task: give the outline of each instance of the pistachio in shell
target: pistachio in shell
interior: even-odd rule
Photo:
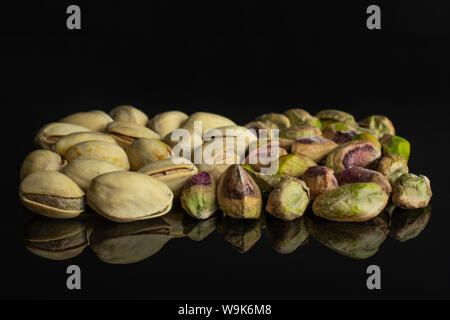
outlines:
[[[314,161],[320,161],[336,148],[338,145],[333,141],[323,137],[319,136],[312,135],[302,137],[294,141],[291,147],[291,152],[297,154],[305,156]]]
[[[275,124],[278,129],[288,128],[292,125],[289,119],[286,115],[277,113],[268,113],[259,116],[254,120],[259,121],[268,121],[274,124]]]
[[[328,220],[340,222],[355,222],[366,221],[380,214],[386,206],[389,198],[389,196],[378,183],[356,183],[344,185],[323,193],[316,197],[313,203],[312,208],[314,214]]]
[[[351,167],[340,172],[336,177],[340,186],[352,183],[367,182],[371,182],[379,184],[388,195],[392,190],[391,186],[387,178],[382,174],[376,171],[359,167]]]
[[[312,116],[310,113],[303,109],[297,108],[292,108],[294,109],[289,109],[284,112],[284,114],[288,117],[290,121],[292,126],[305,125],[310,126],[314,126],[320,128],[321,128],[320,120],[316,117]]]
[[[173,194],[167,185],[157,179],[153,178],[141,173],[126,171],[116,171],[100,175],[92,180],[87,191],[87,202],[91,208],[101,215],[110,220],[117,222],[127,222],[159,217],[169,212],[172,206]]]
[[[110,123],[106,129],[109,134],[114,137],[120,146],[125,149],[127,147],[136,139],[141,138],[145,138],[161,140],[161,136],[157,133],[150,129],[146,127],[132,122],[119,121],[115,121]]]
[[[309,189],[303,181],[294,177],[285,176],[269,195],[266,207],[266,211],[275,217],[286,221],[290,221],[302,216],[308,206],[310,198]]]
[[[149,121],[148,126],[151,129],[156,132],[162,137],[164,137],[171,132],[176,129],[180,128],[187,119],[188,115],[180,111],[168,111],[166,112],[160,113],[155,116]]]
[[[180,198],[181,204],[186,213],[195,218],[203,220],[212,216],[217,211],[216,196],[216,183],[214,177],[206,172],[201,172],[189,178],[190,179],[184,187]]]
[[[203,138],[204,142],[210,141],[214,139],[233,139],[232,142],[236,145],[244,145],[245,150],[247,150],[249,146],[257,141],[258,139],[254,132],[245,127],[241,126],[226,126],[210,129],[204,133]]]
[[[236,126],[236,124],[231,120],[223,116],[217,114],[205,112],[196,112],[189,116],[184,123],[181,128],[187,129],[192,132],[193,132],[195,128],[194,126],[196,121],[199,121],[201,125],[201,134],[203,134],[210,129],[227,126]]]
[[[375,170],[381,173],[386,176],[391,185],[395,182],[398,177],[405,173],[408,173],[409,171],[406,159],[398,154],[388,154],[381,157],[376,166]]]
[[[400,155],[405,158],[406,162],[407,161],[409,160],[410,152],[410,143],[405,139],[401,137],[393,135],[387,134],[386,134],[379,140],[382,146],[383,155],[390,154],[396,154]]]
[[[130,164],[131,170],[136,171],[138,170],[147,164],[152,162],[169,158],[173,156],[172,149],[167,145],[161,141],[156,139],[140,138],[133,141],[125,150],[127,154]]]
[[[393,238],[401,242],[407,241],[417,237],[425,228],[430,220],[431,214],[431,206],[427,206],[423,208],[413,209],[404,209],[396,207],[392,215],[390,229],[390,233]]]
[[[131,122],[142,126],[146,126],[148,122],[148,116],[142,111],[130,105],[121,105],[112,109],[109,113],[109,114],[114,120],[115,121],[120,121]]]
[[[201,133],[194,130],[188,129],[180,128],[176,129],[165,136],[162,140],[175,151],[177,147],[178,148],[183,151],[176,155],[187,158],[191,157],[192,151],[199,147],[201,147],[203,142]]]
[[[268,233],[272,248],[276,251],[281,254],[289,254],[295,251],[299,247],[306,244],[308,242],[309,234],[304,217],[301,217],[292,221],[283,221],[269,216],[267,219],[267,227]]]
[[[432,196],[432,193],[429,180],[426,176],[422,175],[417,175],[410,173],[406,173],[397,178],[392,187],[392,200],[395,205],[401,208],[406,209],[411,209],[422,208],[427,206]]]
[[[183,222],[183,229],[186,236],[190,239],[194,241],[202,241],[212,233],[216,228],[217,223],[219,219],[219,215],[214,215],[204,220],[200,220],[193,218],[189,215],[185,215]]]
[[[225,217],[217,224],[217,230],[220,235],[228,242],[232,245],[234,249],[241,253],[246,253],[258,242],[261,237],[261,220],[244,220],[240,219],[238,220],[231,217]]]
[[[350,140],[359,133],[356,128],[358,126],[354,123],[348,123],[336,122],[327,126],[323,131],[323,136],[328,139],[333,141],[338,144],[341,144]]]
[[[65,156],[66,160],[70,163],[73,159],[93,159],[106,161],[118,166],[119,167],[126,170],[130,170],[130,166],[128,158],[124,150],[118,145],[114,143],[107,142],[101,141],[86,141],[77,144],[73,146],[66,152]]]
[[[273,166],[278,168],[278,174],[281,177],[288,176],[297,177],[301,177],[308,168],[317,165],[314,161],[302,155],[298,154],[288,154],[280,157],[276,162],[278,162]]]
[[[300,125],[296,125],[298,126],[294,126],[280,130],[279,134],[280,138],[289,139],[297,139],[301,137],[308,136],[322,136],[322,133],[320,129],[314,126]]]
[[[79,188],[77,184],[68,177],[61,173],[54,171],[36,171],[26,176],[22,181],[19,188],[19,195],[21,200],[25,207],[34,212],[48,217],[60,219],[73,218],[84,212],[84,197],[85,193]]]
[[[377,138],[381,138],[383,135],[388,134],[395,135],[395,129],[390,119],[385,116],[381,115],[372,115],[362,120],[358,121],[359,126],[369,129],[374,130],[375,133]]]
[[[73,146],[79,143],[87,141],[102,141],[117,144],[116,140],[110,135],[99,132],[92,131],[90,132],[79,132],[70,134],[63,137],[56,142],[53,146],[53,150],[60,155],[64,157],[66,152]]]
[[[217,192],[217,197],[219,205],[225,215],[235,218],[244,219],[258,219],[261,213],[262,201],[261,193],[258,186],[251,176],[239,165],[235,164],[229,167],[222,175],[218,183]]]
[[[54,152],[47,150],[35,150],[28,154],[25,158],[22,164],[20,171],[20,178],[21,180],[29,174],[33,172],[40,171],[58,171],[64,167],[68,163],[60,157],[61,156]]]
[[[60,122],[54,122],[46,125],[41,128],[36,135],[34,139],[34,143],[39,147],[44,149],[51,150],[54,144],[62,137],[72,133],[79,132],[85,132],[92,131],[87,128],[75,124]]]
[[[104,131],[109,123],[113,122],[113,120],[108,114],[103,111],[99,110],[91,110],[93,111],[81,112],[75,113],[67,116],[59,120],[61,122],[71,123],[85,127],[93,131]]]
[[[355,123],[355,121],[354,117],[350,114],[346,112],[340,110],[334,109],[327,109],[319,112],[315,115],[315,116],[321,120],[322,124],[322,129],[325,129],[327,125],[335,122],[348,123]]]
[[[312,166],[307,169],[302,176],[302,180],[304,181],[310,192],[310,199],[313,200],[319,195],[325,192],[333,189],[338,187],[338,181],[334,175],[334,171],[328,167],[322,166]]]

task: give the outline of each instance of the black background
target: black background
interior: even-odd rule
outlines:
[[[2,178],[4,210],[2,228],[1,298],[81,298],[229,299],[406,298],[449,298],[450,280],[448,246],[449,213],[447,184],[448,174],[449,105],[448,92],[450,76],[448,69],[450,30],[449,9],[445,2],[377,1],[317,1],[312,4],[299,1],[278,1],[267,6],[254,1],[236,4],[226,1],[178,5],[171,1],[154,1],[146,5],[122,1],[92,2],[36,1],[33,5],[22,3],[2,8],[1,27],[2,103],[1,112],[6,180]],[[301,107],[315,113],[324,108],[337,107],[362,118],[371,114],[385,114],[394,121],[398,134],[412,142],[412,154],[409,165],[412,172],[427,175],[431,180],[434,194],[432,220],[420,237],[403,244],[387,238],[378,254],[368,260],[356,261],[338,255],[314,241],[285,257],[272,250],[264,236],[247,254],[236,253],[216,232],[201,244],[185,239],[173,239],[155,256],[134,265],[114,266],[100,262],[89,249],[73,260],[58,262],[44,260],[25,251],[22,241],[23,208],[17,198],[18,174],[23,157],[33,149],[32,139],[40,126],[74,112],[93,109],[108,110],[119,104],[132,104],[151,115],[170,109],[178,109],[188,113],[199,111],[217,112],[243,124],[265,112],[280,112],[291,107]],[[83,271],[83,289],[75,293],[66,289],[66,266],[77,263]],[[82,31],[66,30],[66,6],[79,3],[82,11]],[[366,267],[372,264],[380,265],[382,272],[382,291],[369,291],[366,287]],[[366,28],[366,9],[369,4],[379,4],[382,11],[382,29],[371,31]]]

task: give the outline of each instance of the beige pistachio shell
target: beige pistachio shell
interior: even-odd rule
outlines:
[[[84,192],[79,188],[77,184],[68,177],[61,173],[54,171],[36,171],[26,176],[22,181],[19,188],[19,195],[24,206],[36,213],[49,217],[62,219],[67,218],[74,218],[84,211]]]
[[[37,171],[58,171],[65,166],[67,162],[61,158],[61,156],[54,152],[47,150],[35,150],[27,155],[21,167],[20,174],[20,178],[21,180],[26,176],[31,173]]]
[[[144,138],[140,138],[133,141],[133,143],[126,148],[126,152],[128,156],[130,162],[131,170],[136,171],[138,170],[147,164],[155,161],[164,159],[169,158],[173,155],[171,148],[160,140]]]
[[[79,132],[86,132],[91,131],[87,128],[75,124],[60,122],[54,122],[46,125],[41,128],[36,135],[34,139],[34,143],[38,146],[44,149],[50,150],[55,143],[62,137],[72,133]]]
[[[87,191],[90,183],[94,178],[102,174],[117,171],[125,171],[124,169],[117,166],[109,162],[101,160],[91,159],[74,159],[60,172],[66,175],[74,181],[83,191]]]
[[[131,144],[135,139],[142,138],[156,139],[160,140],[162,138],[159,134],[148,128],[138,124],[130,122],[119,121],[115,121],[109,125],[105,130],[116,139],[120,146],[125,148]]]
[[[135,123],[142,126],[146,126],[148,122],[148,117],[145,113],[138,109],[130,105],[121,105],[116,107],[109,112],[110,116],[115,120],[113,121],[122,121]]]
[[[73,146],[79,143],[87,141],[102,141],[117,144],[116,140],[112,136],[99,132],[91,131],[93,132],[83,132],[73,133],[63,137],[56,142],[53,146],[53,150],[60,155],[64,156],[67,151]]]
[[[174,151],[178,149],[181,151],[176,153],[181,156],[188,158],[191,156],[192,151],[201,146],[203,142],[201,134],[187,129],[180,128],[176,129],[165,136],[163,140],[166,144],[170,146]],[[187,137],[185,138],[185,133]],[[183,151],[186,150],[186,152]]]
[[[160,160],[150,163],[138,170],[138,172],[143,173],[165,183],[170,189],[173,193],[175,198],[179,198],[183,187],[189,181],[190,177],[198,173],[197,167],[190,161],[184,158],[176,157],[167,159]]]
[[[148,126],[149,128],[158,133],[162,137],[164,137],[171,132],[176,129],[180,128],[184,122],[188,117],[188,115],[180,111],[169,111],[158,114],[149,121]]]
[[[68,162],[70,162],[75,159],[93,159],[106,161],[118,166],[123,169],[128,170],[130,169],[130,165],[127,156],[125,152],[121,147],[116,144],[102,141],[86,141],[80,143],[73,146],[66,152],[65,157]]]
[[[100,110],[91,110],[93,111],[81,112],[72,114],[65,117],[59,120],[61,122],[71,123],[85,127],[93,131],[102,131],[106,128],[109,123],[113,122],[113,119],[106,113]]]
[[[220,115],[211,113],[203,112],[198,112],[189,116],[189,117],[185,122],[182,127],[183,128],[193,131],[194,129],[194,125],[195,121],[201,121],[202,129],[201,133],[203,134],[210,129],[227,126],[236,126],[236,124],[231,120],[227,118]]]
[[[87,202],[91,208],[108,219],[117,222],[127,222],[152,218],[160,216],[170,211],[172,204],[173,194],[167,185],[157,179],[153,178],[141,173],[125,171],[117,171],[108,173],[98,176],[92,180],[87,192]]]
[[[241,144],[245,145],[246,150],[250,144],[254,143],[258,140],[256,135],[252,131],[245,127],[241,126],[226,126],[210,129],[203,135],[203,141],[209,141],[213,139],[224,138],[234,138],[234,144]]]

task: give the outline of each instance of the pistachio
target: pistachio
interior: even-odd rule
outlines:
[[[139,169],[138,172],[143,173],[149,176],[157,179],[165,183],[170,189],[173,193],[175,198],[179,198],[183,187],[189,180],[193,175],[197,174],[198,170],[196,166],[190,161],[186,159],[177,157],[172,157],[174,158],[165,159],[152,162]]]
[[[285,176],[270,194],[266,207],[266,211],[275,217],[286,221],[290,221],[302,216],[306,209],[309,203],[309,189],[303,181],[294,177]]]
[[[376,171],[359,167],[351,167],[340,172],[337,176],[338,181],[341,186],[346,184],[364,182],[371,182],[379,184],[388,195],[392,190],[391,186],[387,178],[382,174]]]
[[[325,129],[327,125],[331,124],[335,122],[350,123],[355,123],[355,121],[354,117],[350,114],[346,112],[334,109],[325,109],[327,110],[323,110],[316,114],[316,117],[320,119],[322,123],[322,129]]]
[[[169,225],[169,234],[171,238],[180,238],[185,237],[183,222],[184,218],[186,215],[184,211],[177,205],[173,205],[171,211],[166,214],[162,216],[161,217],[162,220]]]
[[[252,121],[244,125],[247,128],[251,130],[254,130],[257,135],[259,135],[260,130],[266,130],[268,138],[269,137],[270,137],[272,133],[272,129],[278,129],[278,126],[275,124],[269,121]]]
[[[306,136],[321,136],[322,134],[321,130],[318,128],[314,126],[298,125],[299,126],[295,126],[280,130],[279,136],[282,138],[287,139],[295,139],[293,140]]]
[[[355,141],[349,141],[345,143],[340,145],[331,153],[327,156],[326,161],[326,166],[331,168],[337,173],[345,169],[355,166],[365,167],[381,156],[381,152],[375,143],[369,140],[357,140]]]
[[[218,215],[214,215],[205,220],[199,220],[191,217],[186,214],[183,222],[184,228],[184,232],[188,238],[194,241],[202,241],[208,236],[216,229],[216,225],[219,219]]]
[[[125,171],[115,171],[98,176],[92,180],[87,191],[87,202],[91,208],[106,218],[113,221],[120,222],[127,222],[146,219],[161,216],[170,211],[172,204],[173,194],[169,188],[162,182],[156,179],[140,173]]]
[[[133,141],[125,150],[127,154],[130,164],[131,170],[137,171],[138,170],[147,164],[152,162],[169,158],[173,155],[171,148],[160,140],[144,138],[140,138]]]
[[[255,171],[260,172],[262,168],[266,168],[271,166],[271,160],[276,159],[282,156],[287,155],[287,151],[284,149],[279,147],[273,146],[267,145],[269,144],[265,144],[261,146],[250,151],[248,155],[245,160],[245,163],[250,165]],[[276,154],[272,155],[272,153],[274,150]]]
[[[316,197],[313,204],[312,209],[315,215],[319,216],[326,219],[339,222],[351,222],[366,221],[378,215],[385,207],[388,201],[389,197],[380,185],[373,183],[354,183],[344,185],[323,193]]]
[[[308,241],[309,233],[307,229],[306,224],[304,217],[299,218],[292,221],[284,221],[268,217],[267,222],[267,227],[268,233],[272,247],[276,251],[281,254],[289,254],[295,251],[299,247],[306,244]]]
[[[422,208],[427,206],[432,196],[432,193],[429,179],[425,176],[421,175],[417,175],[410,173],[406,173],[397,178],[392,187],[392,200],[395,205],[401,208],[406,209],[411,209]]]
[[[203,220],[208,218],[214,214],[217,209],[216,198],[216,183],[214,177],[206,172],[201,172],[191,177],[187,184],[184,187],[180,198],[183,209],[192,217]]]
[[[361,127],[370,129],[375,131],[376,135],[377,138],[381,138],[383,135],[388,134],[395,135],[395,129],[392,123],[389,118],[386,117],[381,115],[372,115],[360,121],[358,121],[358,123]]]
[[[19,188],[19,195],[24,206],[36,213],[46,216],[59,219],[74,218],[84,211],[84,192],[68,177],[61,173],[54,171],[36,171],[26,176],[22,181]]]
[[[96,177],[102,174],[115,171],[123,171],[125,170],[109,162],[101,160],[91,159],[74,159],[64,168],[60,172],[64,174],[73,180],[82,190],[86,192],[88,188],[91,181]]]
[[[398,177],[405,173],[409,172],[407,161],[402,156],[395,154],[388,154],[381,157],[379,162],[377,163],[376,170],[386,176],[391,185],[395,182]]]
[[[290,121],[292,126],[305,125],[310,126],[314,126],[320,128],[321,128],[320,120],[316,117],[313,116],[306,111],[306,110],[298,108],[293,108],[295,109],[290,109],[285,111],[284,114],[288,117]]]
[[[267,113],[269,114],[264,114],[259,116],[254,120],[259,121],[268,121],[276,125],[278,129],[288,128],[292,125],[289,119],[286,115],[277,113]]]
[[[278,162],[273,166],[278,168],[278,174],[280,177],[289,176],[297,177],[301,177],[303,174],[309,167],[318,165],[314,161],[304,156],[297,154],[289,154],[280,157],[276,162]]]
[[[204,112],[196,112],[188,117],[182,126],[182,128],[187,129],[192,132],[194,129],[194,124],[197,120],[201,122],[201,129],[202,129],[201,133],[203,134],[210,129],[227,126],[235,126],[236,124],[228,118],[216,114]]]
[[[93,132],[79,132],[70,134],[63,137],[56,142],[53,146],[53,150],[60,155],[64,157],[66,152],[73,146],[79,143],[87,141],[102,141],[117,144],[115,139],[111,136],[100,132],[96,132],[92,131]]]
[[[217,226],[218,233],[238,251],[244,253],[248,251],[258,242],[261,237],[261,220],[237,220],[230,217],[224,217]]]
[[[130,169],[130,165],[126,154],[124,150],[116,144],[107,142],[99,141],[86,141],[77,144],[73,146],[66,152],[65,156],[66,160],[70,163],[73,159],[93,159],[106,161],[118,166],[123,169],[128,170]]]
[[[191,152],[197,148],[202,146],[203,141],[202,138],[202,134],[193,130],[180,128],[181,129],[176,129],[168,134],[163,138],[163,142],[165,143],[173,149],[178,147],[182,150],[188,149],[188,154],[184,154],[181,156],[186,157],[191,156]],[[187,130],[187,138],[184,134],[186,133],[185,130]]]
[[[369,140],[375,143],[380,150],[381,150],[381,145],[375,136],[371,134],[367,133],[359,133],[359,134],[352,136],[351,140]]]
[[[423,208],[413,209],[402,209],[397,207],[394,211],[392,215],[391,223],[390,228],[392,237],[397,240],[401,242],[407,241],[416,237],[424,230],[430,219],[431,215],[431,206],[427,206]]]
[[[29,174],[36,171],[58,171],[64,167],[68,163],[61,158],[58,154],[48,150],[35,150],[27,155],[24,160],[21,167],[20,172],[20,178],[21,180]]]
[[[140,110],[130,105],[121,105],[116,107],[109,112],[110,116],[115,120],[113,121],[120,121],[131,122],[142,126],[146,126],[148,122],[148,118],[146,114]]]
[[[250,146],[250,147],[257,148],[266,145],[268,149],[269,148],[273,145],[274,145],[287,151],[288,153],[291,149],[291,145],[296,141],[293,139],[277,138],[279,139],[269,138],[259,138],[255,143]]]
[[[148,126],[149,128],[158,133],[162,138],[174,130],[180,128],[184,122],[188,117],[188,115],[180,111],[169,111],[158,114],[149,121]]]
[[[323,135],[324,137],[333,141],[338,144],[344,143],[352,139],[356,135],[358,134],[357,127],[355,123],[348,123],[336,122],[327,126],[323,131]]]
[[[62,137],[72,133],[79,132],[86,132],[91,131],[84,127],[77,125],[68,123],[58,122],[53,122],[55,123],[50,123],[44,126],[39,130],[34,139],[34,143],[38,146],[44,149],[51,150],[53,145]]]
[[[241,166],[234,164],[229,167],[222,175],[218,183],[217,192],[217,197],[219,205],[225,214],[234,218],[255,219],[260,218],[262,203],[261,193],[256,183],[253,179]]]
[[[310,199],[313,200],[319,195],[325,192],[333,189],[339,186],[333,170],[327,167],[323,166],[312,166],[307,169],[302,176],[302,180],[303,180],[310,191]]]
[[[135,123],[130,122],[118,121],[114,122],[110,123],[106,129],[107,132],[114,137],[121,147],[125,149],[128,146],[136,139],[141,138],[145,138],[161,140],[161,136],[159,134],[148,128]]]
[[[258,140],[255,134],[250,130],[245,127],[241,126],[226,126],[210,129],[203,135],[203,141],[209,141],[213,139],[224,138],[234,138],[234,144],[245,144],[245,150],[247,150],[250,144],[254,143]]]
[[[405,139],[401,137],[388,134],[385,134],[380,140],[380,142],[382,146],[383,153],[384,155],[389,154],[396,154],[400,155],[405,158],[406,162],[407,161],[409,160],[410,152],[410,143]]]
[[[270,193],[281,180],[281,177],[277,174],[267,174],[259,172],[254,170],[253,167],[247,164],[241,165],[254,180],[258,186],[262,195],[264,198],[268,197]]]
[[[311,135],[299,138],[292,144],[291,149],[291,153],[299,154],[307,157],[314,161],[320,161],[331,152],[338,146],[336,143],[331,140],[318,136]]]
[[[109,115],[104,112],[100,110],[91,110],[93,111],[81,112],[72,114],[63,118],[59,120],[61,122],[70,123],[82,126],[90,130],[95,131],[102,131],[106,128],[109,123],[113,122],[113,119]]]

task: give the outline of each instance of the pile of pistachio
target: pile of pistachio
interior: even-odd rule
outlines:
[[[311,201],[313,214],[326,219],[339,222],[360,222],[374,218],[384,210],[391,197],[392,204],[403,209],[426,208],[432,195],[429,178],[409,173],[408,164],[410,145],[407,140],[396,135],[392,122],[385,116],[373,115],[357,122],[351,114],[333,109],[323,110],[313,116],[303,109],[291,109],[281,113],[264,114],[244,126],[240,126],[228,118],[213,113],[199,112],[189,115],[179,111],[170,111],[158,114],[149,120],[146,114],[133,106],[121,105],[107,113],[97,110],[72,114],[42,127],[35,137],[35,144],[40,148],[27,155],[22,165],[19,195],[24,206],[36,213],[56,219],[75,218],[83,212],[86,204],[103,217],[116,222],[130,222],[163,216],[171,210],[174,201],[179,201],[187,214],[197,219],[208,219],[220,208],[227,217],[242,219],[259,219],[263,209],[276,218],[290,221],[302,216]],[[256,144],[252,149],[258,159],[268,158],[267,145],[276,152],[277,171],[268,174],[264,170],[266,162],[250,163],[248,151],[244,159],[228,145],[213,156],[218,162],[195,164],[189,159],[175,157],[172,149],[177,145],[171,134],[181,127],[196,135],[193,124],[201,120],[203,136],[213,129],[225,132],[231,127],[247,135],[249,130],[254,136],[245,145]],[[268,132],[279,130],[279,140],[271,137],[260,139],[254,133],[263,128]],[[206,148],[210,142],[202,138],[194,140],[193,148]]]

